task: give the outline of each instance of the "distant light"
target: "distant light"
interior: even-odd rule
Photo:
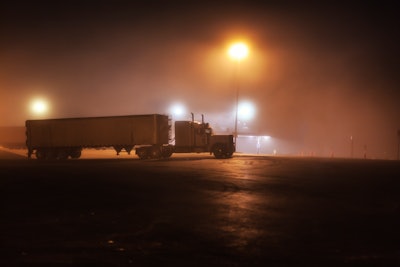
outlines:
[[[240,60],[248,56],[248,48],[246,44],[242,43],[235,43],[229,48],[228,53],[230,57],[236,60]]]
[[[41,99],[37,99],[33,101],[32,100],[31,107],[31,111],[35,114],[40,115],[45,114],[48,110],[48,106],[47,102]]]
[[[244,103],[240,103],[238,109],[238,115],[240,119],[245,120],[249,120],[253,118],[255,114],[255,108],[253,104],[249,102],[242,102]]]
[[[174,117],[175,116],[179,117],[182,116],[185,112],[185,107],[183,105],[179,104],[173,104],[175,105],[171,106],[170,111]]]

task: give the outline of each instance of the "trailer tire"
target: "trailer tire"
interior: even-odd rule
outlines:
[[[80,158],[81,154],[81,149],[72,149],[69,154],[69,155],[72,159],[76,159]]]
[[[43,149],[37,149],[35,153],[36,158],[39,160],[44,160],[46,157],[46,151]]]
[[[161,151],[160,147],[156,146],[153,146],[150,150],[150,157],[153,159],[159,159],[161,156]]]
[[[166,146],[162,147],[161,157],[162,156],[164,158],[168,158],[172,156],[173,152],[173,148],[170,146]]]

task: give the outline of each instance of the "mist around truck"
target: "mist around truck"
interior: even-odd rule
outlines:
[[[236,153],[230,159],[215,159],[212,155],[191,153],[172,155],[169,159],[141,160],[134,156],[121,153],[118,157],[113,150],[83,149],[81,159],[64,160],[45,160],[27,159],[25,149],[4,149],[0,150],[1,217],[0,222],[0,265],[6,266],[390,266],[400,264],[400,196],[400,165],[399,161],[258,155]]]

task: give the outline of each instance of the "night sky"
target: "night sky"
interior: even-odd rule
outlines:
[[[240,122],[240,131],[247,134],[268,135],[281,142],[281,150],[293,153],[312,151],[321,155],[335,154],[345,156],[349,154],[350,135],[354,137],[355,154],[362,155],[366,150],[371,157],[384,158],[395,158],[397,154],[397,134],[400,127],[400,100],[398,71],[400,67],[398,17],[395,6],[384,1],[367,4],[330,1],[208,1],[1,1],[0,10],[0,126],[23,126],[25,120],[35,118],[28,108],[32,98],[40,97],[50,102],[50,109],[45,118],[122,115],[156,113],[168,114],[173,103],[181,103],[187,110],[181,119],[190,119],[190,112],[194,112],[198,120],[202,113],[218,133],[232,133],[234,125],[235,89],[239,84],[239,100],[252,102],[257,109],[253,120]],[[227,55],[228,46],[235,40],[243,40],[249,45],[250,55],[241,62],[239,72],[235,74],[235,63]]]

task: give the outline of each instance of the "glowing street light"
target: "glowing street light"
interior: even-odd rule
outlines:
[[[248,46],[244,43],[240,42],[232,45],[230,47],[228,51],[229,56],[237,62],[236,67],[235,75],[236,85],[236,103],[235,122],[234,141],[236,146],[237,137],[238,135],[237,128],[238,121],[239,103],[239,89],[240,85],[239,80],[239,75],[240,61],[248,56]]]
[[[231,58],[239,61],[244,58],[247,57],[248,53],[248,48],[246,44],[242,43],[235,43],[229,48],[228,53]]]
[[[238,115],[239,119],[245,120],[249,120],[253,118],[255,113],[255,107],[252,103],[248,102],[243,102],[238,104]]]
[[[181,104],[175,104],[170,107],[170,111],[174,117],[178,117],[177,118],[182,116],[186,111],[185,107]]]
[[[33,114],[37,115],[41,115],[45,114],[48,110],[48,106],[47,102],[42,99],[36,99],[31,102],[30,108]]]

